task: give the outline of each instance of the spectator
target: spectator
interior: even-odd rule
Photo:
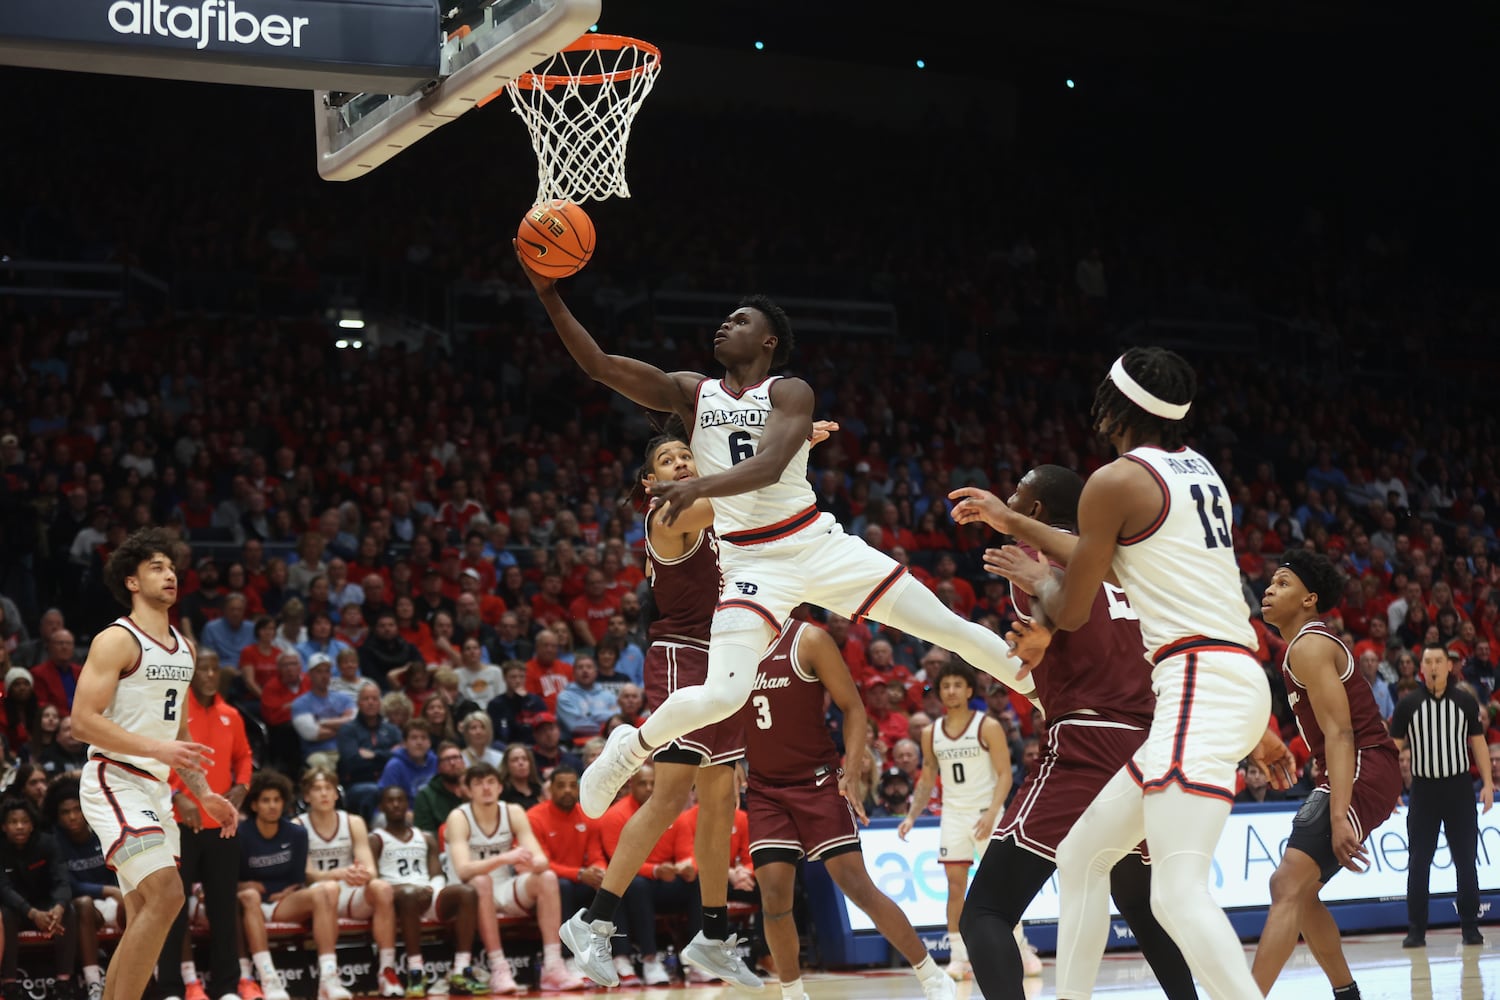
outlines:
[[[430,731],[435,739],[463,743],[452,718],[448,702],[442,697],[433,696],[428,698],[423,704],[420,715],[428,724]]]
[[[26,748],[26,758],[37,765],[50,779],[57,777],[60,773],[56,759],[50,759],[52,750],[56,745],[57,735],[60,730],[62,716],[56,706],[48,704],[41,709],[38,719],[38,724]]]
[[[620,655],[622,647],[621,641],[612,635],[606,635],[595,648],[594,658],[597,669],[596,683],[617,695],[625,685],[634,683],[633,678],[621,670]]]
[[[329,560],[327,570],[328,592],[328,602],[333,609],[340,611],[347,605],[362,605],[366,597],[361,586],[348,579],[348,565],[343,558],[335,557]]]
[[[478,640],[483,650],[484,662],[490,662],[490,649],[498,638],[495,629],[482,618],[480,594],[472,587],[473,580],[465,570],[464,580],[472,586],[457,598],[453,618],[455,629],[455,641],[461,643],[472,637]],[[501,611],[495,615],[497,619],[503,611],[503,601],[501,601]]]
[[[65,716],[60,720],[57,738],[45,752],[42,763],[49,774],[61,775],[82,770],[87,758],[87,746],[74,737],[72,729],[73,724],[71,716]],[[4,768],[4,762],[0,759],[0,769]]]
[[[574,738],[595,736],[618,708],[618,695],[612,690],[597,683],[597,668],[592,657],[579,655],[575,660],[573,667],[573,681],[557,697],[557,714],[560,721]]]
[[[335,669],[330,685],[332,690],[357,696],[359,691],[367,684],[374,684],[361,674],[358,652],[350,647],[340,651],[335,659]]]
[[[384,689],[390,688],[389,673],[415,661],[424,662],[420,652],[410,643],[400,636],[396,618],[394,612],[382,612],[376,620],[374,632],[359,651],[361,672]]]
[[[370,633],[366,624],[361,604],[349,603],[340,608],[338,624],[334,634],[335,638],[355,650],[366,641]]]
[[[536,761],[530,749],[523,745],[514,743],[506,746],[501,765],[497,768],[502,778],[501,800],[529,809],[542,799],[543,792],[543,780],[539,773]]]
[[[313,579],[327,574],[327,565],[322,560],[326,545],[326,540],[322,535],[314,531],[308,531],[302,535],[297,544],[297,559],[290,564],[288,572],[288,584],[291,590],[301,594],[306,594]]]
[[[448,716],[452,721],[456,732],[458,721],[475,711],[480,711],[478,704],[470,698],[466,697],[460,687],[460,678],[456,671],[446,667],[434,671],[432,675],[433,694],[431,698],[442,700],[448,708]]]
[[[535,656],[527,664],[526,690],[543,698],[548,711],[555,713],[558,694],[573,680],[572,667],[559,657],[560,645],[556,634],[549,629],[545,629],[537,635],[535,642]]]
[[[562,914],[570,915],[588,906],[602,882],[604,872],[603,859],[598,853],[599,821],[588,817],[578,806],[578,772],[566,767],[558,767],[549,780],[549,798],[527,809],[527,815],[537,839],[544,845],[558,880]],[[611,943],[621,986],[641,984],[629,959],[628,927],[620,931]]]
[[[388,722],[397,727],[398,732],[405,723],[415,716],[414,706],[409,698],[403,692],[387,692],[381,699],[382,713]]]
[[[394,786],[404,788],[413,799],[429,781],[437,775],[437,755],[432,749],[431,727],[425,719],[418,718],[410,721],[402,729],[403,743],[393,750],[379,781],[380,790]]]
[[[887,679],[878,675],[870,674],[864,683],[865,699],[870,721],[878,728],[883,742],[893,748],[897,741],[907,737],[909,729],[909,719],[904,713],[891,710],[890,685]]]
[[[39,817],[41,815],[49,783],[46,773],[38,764],[27,762],[18,766],[12,783],[5,791],[8,796],[21,798],[29,802]]]
[[[77,779],[63,779],[49,789],[43,814],[51,828],[71,887],[72,904],[78,929],[83,977],[89,1000],[100,1000],[103,994],[102,968],[99,963],[98,934],[103,929],[121,931],[125,914],[122,895],[116,876],[104,860],[102,846],[84,818],[80,804],[80,788]]]
[[[380,781],[393,752],[403,742],[402,731],[382,717],[379,687],[372,682],[364,681],[356,696],[356,717],[337,731],[337,741],[339,768],[338,773],[347,809],[370,822],[381,790]]]
[[[278,671],[277,664],[282,651],[275,645],[276,621],[268,616],[261,616],[253,622],[255,641],[240,651],[236,667],[221,666],[221,670],[227,677],[239,679],[245,691],[253,701],[260,701],[262,689]]]
[[[527,686],[529,667],[519,661],[508,661],[502,668],[506,687],[503,693],[491,700],[485,708],[493,723],[497,743],[517,742],[528,743],[533,740],[532,721],[547,710],[546,704],[540,695],[530,692]]]
[[[14,665],[29,668],[43,661],[49,653],[48,643],[52,633],[64,627],[64,616],[61,610],[49,607],[41,616],[38,622],[38,632],[35,637],[22,641],[17,645],[11,658]]]
[[[634,684],[627,684],[621,688],[617,697],[618,712],[606,723],[606,729],[612,730],[615,725],[627,724],[637,728],[650,715],[644,709],[644,694],[641,688]]]
[[[1270,787],[1268,777],[1258,764],[1252,762],[1242,765],[1241,770],[1245,785],[1236,795],[1234,801],[1238,803],[1252,803],[1285,801],[1286,793]]]
[[[281,609],[278,628],[274,642],[278,649],[285,651],[296,651],[299,645],[307,640],[307,632],[304,626],[306,615],[306,607],[303,601],[295,597],[288,600]]]
[[[414,825],[423,831],[435,834],[451,812],[469,798],[468,790],[463,778],[467,766],[461,748],[453,742],[440,742],[437,749],[437,772],[418,793],[414,806]]]
[[[524,663],[532,657],[535,645],[522,633],[519,616],[513,611],[508,611],[501,615],[496,630],[496,637],[491,651],[494,658],[502,662],[514,660]]]
[[[8,746],[23,749],[29,741],[31,731],[37,728],[40,708],[35,692],[32,674],[27,668],[17,666],[9,669],[5,675],[5,696],[3,703],[5,714],[5,739]]]
[[[305,767],[321,767],[336,772],[338,755],[337,746],[337,731],[356,716],[355,700],[350,695],[330,690],[332,669],[330,660],[322,654],[315,654],[307,668],[308,689],[297,697],[292,706],[292,722],[300,740]]]
[[[297,646],[297,651],[302,657],[304,663],[310,664],[315,655],[324,655],[331,663],[335,661],[340,653],[351,648],[345,643],[333,637],[333,623],[328,613],[321,611],[312,614],[308,622],[308,638]]]
[[[246,602],[243,595],[231,594],[224,598],[222,615],[205,625],[200,635],[200,646],[212,650],[218,655],[221,666],[239,669],[239,657],[242,650],[256,641],[254,624],[246,619]]]
[[[267,728],[268,756],[267,765],[279,771],[295,771],[299,769],[301,750],[297,731],[293,723],[293,705],[297,699],[310,690],[310,679],[303,673],[300,656],[294,651],[282,651],[277,662],[278,674],[264,685],[260,706],[261,717]]]
[[[461,651],[461,661],[455,669],[461,694],[481,709],[486,708],[490,700],[505,690],[505,679],[500,667],[482,662],[484,651],[480,639],[474,635],[463,640]]]
[[[910,780],[906,773],[895,767],[889,767],[882,773],[877,793],[877,804],[869,814],[871,818],[884,817],[903,818],[908,814],[912,789]]]
[[[533,742],[530,750],[537,772],[539,780],[544,781],[549,777],[552,769],[562,764],[567,764],[582,772],[581,762],[575,755],[562,748],[560,744],[561,733],[558,721],[552,713],[541,713],[532,720]]]
[[[61,715],[69,715],[82,667],[75,659],[75,642],[72,633],[64,628],[57,628],[47,639],[47,660],[31,669],[35,693],[39,706],[55,706]]]
[[[1367,650],[1357,658],[1361,675],[1372,690],[1377,708],[1383,720],[1389,720],[1394,709],[1394,704],[1391,698],[1389,686],[1379,679],[1379,658],[1373,650]]]
[[[472,711],[462,719],[460,725],[466,767],[478,763],[487,763],[500,769],[503,763],[503,753],[494,746],[493,726],[489,716],[481,711]]]
[[[0,920],[4,927],[4,950],[0,978],[10,996],[16,994],[19,935],[22,928],[40,930],[51,939],[53,967],[59,994],[66,998],[72,994],[72,974],[77,953],[77,919],[72,905],[73,893],[61,852],[52,837],[38,830],[39,814],[34,804],[29,800],[8,799],[0,803]]]
[[[418,713],[435,694],[433,683],[435,670],[429,665],[418,660],[405,665],[391,672],[386,678],[389,683],[408,697]]]
[[[620,605],[619,595],[608,588],[604,573],[598,569],[589,569],[585,575],[584,593],[569,605],[569,614],[574,635],[579,646],[592,647],[602,639],[607,631],[610,618],[618,612]]]

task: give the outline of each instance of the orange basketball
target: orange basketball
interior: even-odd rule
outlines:
[[[595,248],[595,229],[592,221],[580,206],[568,201],[556,199],[533,206],[522,219],[517,233],[518,245],[526,264],[538,273],[551,278],[562,278],[576,273],[586,265]]]

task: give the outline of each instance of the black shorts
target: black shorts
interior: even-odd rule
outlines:
[[[1373,747],[1356,750],[1354,781],[1348,817],[1362,843],[1371,832],[1389,817],[1399,800],[1401,781],[1397,757],[1389,747]],[[1326,784],[1313,791],[1294,818],[1292,833],[1286,846],[1296,848],[1311,857],[1320,867],[1320,881],[1325,884],[1342,868],[1334,854],[1332,844],[1329,789]]]

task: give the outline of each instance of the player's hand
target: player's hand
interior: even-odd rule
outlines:
[[[748,892],[754,891],[755,885],[755,877],[753,872],[741,865],[735,865],[729,871],[729,881],[732,887],[738,890]]]
[[[1332,846],[1335,857],[1344,868],[1357,873],[1367,870],[1370,863],[1369,852],[1362,844],[1347,815],[1333,817],[1331,823],[1331,832]]]
[[[832,434],[840,429],[839,423],[835,421],[818,420],[814,421],[809,441],[811,445],[815,446],[827,440]]]
[[[868,826],[869,821],[864,809],[863,803],[851,787],[851,776],[847,773],[841,773],[838,782],[839,793],[845,799],[860,825]]]
[[[667,863],[657,865],[653,871],[653,875],[658,881],[665,882],[672,882],[676,880],[677,876],[676,866]]]
[[[995,812],[986,811],[976,822],[973,828],[973,837],[978,843],[987,844],[995,829],[999,817]]]
[[[693,503],[701,497],[700,479],[696,477],[684,480],[655,480],[647,484],[647,490],[654,497],[661,499],[663,503],[661,518],[663,525],[670,527]]]
[[[580,868],[579,875],[579,882],[587,886],[596,890],[602,886],[605,872],[599,868],[593,867]]]
[[[698,870],[694,862],[690,861],[685,861],[680,863],[676,866],[677,874],[684,882],[691,883],[697,880]]]
[[[344,870],[342,881],[351,886],[362,886],[368,884],[373,877],[372,872],[357,861]]]
[[[47,933],[51,923],[51,918],[48,912],[37,909],[33,909],[28,917],[38,931],[43,933]]]
[[[1014,534],[1014,527],[1022,516],[1010,510],[1000,498],[991,492],[975,487],[964,487],[951,492],[947,497],[956,502],[951,514],[953,520],[960,525],[981,522],[1004,534]]]
[[[900,824],[897,829],[898,836],[902,841],[906,840],[908,834],[914,826],[914,820],[909,814]]]
[[[1045,555],[1038,552],[1034,558],[1017,546],[1009,545],[1002,548],[986,548],[983,558],[985,568],[988,572],[1005,578],[1029,595],[1036,597],[1045,584],[1054,574],[1053,568]]]
[[[201,831],[203,826],[202,815],[196,802],[186,793],[178,796],[174,803],[180,818],[180,825],[189,829],[195,833]]]
[[[266,890],[264,884],[258,881],[239,882],[238,889],[253,889],[264,899],[266,895]]]
[[[1482,813],[1488,813],[1494,805],[1495,788],[1492,784],[1484,786],[1479,797],[1482,804]]]
[[[1049,647],[1053,632],[1036,623],[1018,619],[1013,623],[1012,628],[1004,637],[1011,646],[1013,654],[1020,660],[1022,665],[1018,673],[1018,678],[1025,678],[1039,665]]]
[[[222,839],[228,839],[233,837],[240,817],[239,811],[223,796],[216,794],[211,794],[200,800],[203,808],[213,820],[220,824],[220,834]]]
[[[1251,761],[1266,775],[1272,788],[1284,791],[1296,783],[1298,769],[1296,759],[1275,731],[1267,728],[1260,741],[1250,754]]]
[[[200,743],[172,740],[162,742],[151,756],[176,771],[204,773],[211,764],[213,755],[212,747]]]
[[[524,254],[520,251],[518,241],[512,238],[512,246],[522,270],[538,294],[553,290],[556,284],[555,279],[544,276],[533,270],[530,266]]]

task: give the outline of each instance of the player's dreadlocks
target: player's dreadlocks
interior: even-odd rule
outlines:
[[[689,442],[689,435],[680,417],[675,414],[668,416],[662,421],[656,413],[647,417],[658,432],[645,445],[643,461],[634,477],[631,490],[620,502],[620,506],[640,507],[646,501],[647,497],[643,480],[652,471],[657,451],[668,442],[675,441]]]
[[[1130,431],[1136,439],[1145,438],[1168,448],[1176,448],[1182,444],[1183,421],[1164,418],[1147,412],[1124,395],[1107,375],[1097,388],[1091,413],[1093,424],[1107,436]],[[1167,349],[1152,347],[1137,347],[1126,351],[1121,360],[1127,374],[1158,399],[1175,404],[1191,404],[1196,392],[1196,378],[1192,368],[1181,356]]]
[[[772,357],[772,369],[783,368],[788,363],[795,344],[795,339],[790,322],[785,310],[768,297],[758,294],[744,297],[739,304],[742,307],[752,308],[762,313],[771,325],[778,342]]]

